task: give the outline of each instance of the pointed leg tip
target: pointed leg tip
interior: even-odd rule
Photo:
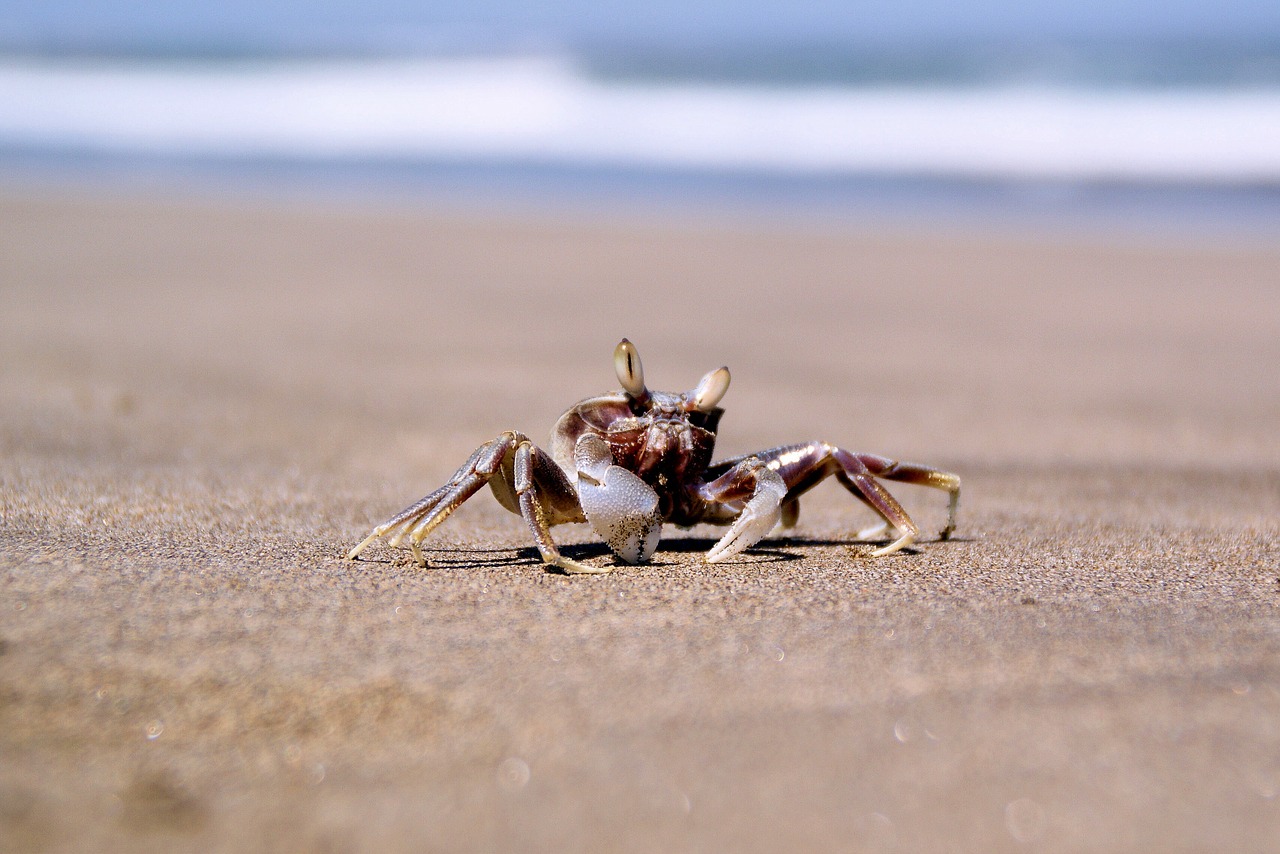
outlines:
[[[869,553],[869,557],[880,557],[895,553],[911,545],[916,538],[916,534],[907,534],[892,543],[878,549],[874,550]]]
[[[346,560],[355,560],[372,542],[378,538],[379,532],[376,530],[368,536],[347,553]]]
[[[555,568],[566,574],[579,574],[598,575],[610,573],[613,568],[608,566],[598,567],[582,563],[563,557],[545,562],[544,566],[549,570]]]

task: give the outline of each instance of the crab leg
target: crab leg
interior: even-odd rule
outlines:
[[[476,449],[457,471],[446,485],[432,492],[379,525],[346,556],[350,560],[358,556],[367,546],[380,537],[389,536],[388,544],[395,547],[407,536],[416,561],[421,566],[427,565],[419,546],[428,534],[473,494],[498,471],[503,459],[512,449],[519,434],[508,432]]]
[[[793,523],[798,515],[798,498],[821,481],[834,475],[849,492],[870,506],[884,521],[884,525],[858,533],[860,538],[897,532],[898,539],[872,552],[873,556],[887,555],[910,545],[918,535],[918,528],[898,501],[878,482],[877,478],[906,482],[946,490],[949,494],[948,521],[940,533],[940,539],[947,539],[955,528],[961,480],[954,474],[922,465],[897,461],[876,455],[852,453],[822,441],[774,448],[754,454],[782,477],[787,486],[787,493],[782,505],[783,523]],[[711,474],[729,471],[750,457],[720,461],[709,470]]]
[[[835,472],[836,478],[852,493],[863,500],[885,520],[884,532],[891,535],[895,532],[901,535],[896,540],[870,553],[874,557],[890,554],[911,545],[919,535],[919,529],[899,502],[878,482],[864,463],[854,455],[836,448],[834,455],[842,469]],[[860,537],[868,536],[868,532],[859,532]]]
[[[448,483],[419,500],[377,527],[347,555],[352,560],[375,540],[386,535],[390,546],[398,546],[406,537],[419,567],[427,564],[420,543],[455,510],[488,482],[501,503],[523,517],[531,530],[544,561],[567,572],[608,572],[562,557],[550,536],[550,525],[563,521],[581,521],[583,517],[571,486],[558,466],[523,434],[510,431],[478,448],[457,471]]]
[[[550,533],[551,523],[547,511],[557,506],[564,507],[569,503],[578,508],[576,495],[563,472],[548,455],[526,439],[516,450],[514,465],[514,491],[517,496],[521,513],[531,531],[544,562],[572,574],[602,574],[612,571],[610,566],[597,567],[575,561],[561,554]],[[577,521],[582,521],[581,509],[576,509]]]
[[[959,476],[934,468],[914,463],[898,461],[872,454],[854,454],[836,449],[838,453],[855,457],[874,477],[945,490],[949,495],[947,523],[939,534],[939,539],[946,540],[955,530],[961,482]]]

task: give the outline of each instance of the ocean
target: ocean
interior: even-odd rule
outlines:
[[[378,194],[486,205],[574,204],[601,207],[807,212],[820,217],[984,219],[1062,218],[1109,227],[1117,221],[1280,233],[1280,41],[1252,35],[1205,39],[1134,38],[880,41],[808,37],[682,40],[423,38],[355,31],[306,41],[147,31],[145,40],[106,28],[109,38],[0,35],[0,176],[12,182],[72,176]]]

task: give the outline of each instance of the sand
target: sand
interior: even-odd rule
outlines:
[[[7,189],[0,195],[0,849],[8,851],[1269,851],[1280,834],[1280,249],[1219,243],[1060,235],[434,212],[387,205]],[[442,482],[477,444],[513,427],[542,440],[570,403],[613,387],[611,349],[624,334],[639,346],[651,387],[682,390],[722,363],[734,370],[719,446],[725,455],[810,438],[953,469],[965,479],[958,537],[876,560],[850,536],[872,519],[834,483],[806,498],[797,528],[724,565],[703,563],[715,529],[670,530],[652,564],[587,578],[544,573],[521,523],[482,492],[432,538],[425,571],[381,545],[351,563],[341,557],[372,525]],[[930,534],[943,522],[945,499],[929,489],[897,486],[893,489]],[[587,528],[556,529],[573,557],[611,564]]]

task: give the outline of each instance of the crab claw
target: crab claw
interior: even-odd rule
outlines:
[[[781,503],[787,492],[786,481],[775,471],[762,465],[754,471],[755,484],[752,496],[746,503],[741,513],[727,532],[707,553],[706,560],[712,564],[737,555],[768,535],[779,522],[782,515]]]
[[[609,447],[598,435],[588,433],[580,437],[575,445],[574,458],[578,474],[578,497],[583,510],[591,526],[623,561],[634,564],[646,561],[656,549],[660,536],[663,519],[658,509],[658,496],[650,486],[629,470],[613,464]]]

